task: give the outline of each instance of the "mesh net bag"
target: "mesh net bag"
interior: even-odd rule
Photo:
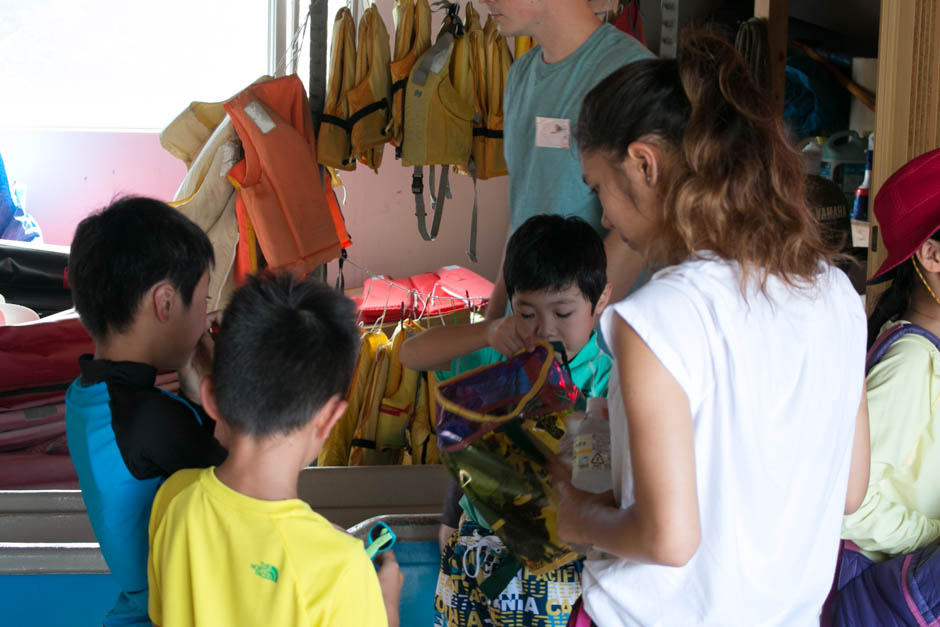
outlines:
[[[441,383],[437,391],[437,430],[442,460],[479,513],[515,556],[537,575],[554,569],[576,559],[578,555],[557,536],[557,498],[553,490],[548,463],[549,457],[558,453],[559,445],[565,434],[564,416],[573,408],[579,392],[565,366],[556,359],[556,352],[551,345],[539,341],[534,352],[519,354],[507,360],[471,371]]]

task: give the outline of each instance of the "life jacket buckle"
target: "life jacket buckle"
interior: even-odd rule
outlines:
[[[423,174],[419,172],[413,174],[412,181],[412,185],[411,189],[412,193],[416,195],[423,194],[424,189],[423,180]]]

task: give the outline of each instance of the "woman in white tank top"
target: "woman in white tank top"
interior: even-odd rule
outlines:
[[[574,489],[560,468],[555,471],[560,496],[559,533],[565,541],[596,546],[609,556],[585,564],[583,604],[571,621],[608,627],[635,625],[816,625],[833,578],[842,516],[858,507],[865,493],[868,471],[868,427],[864,391],[865,315],[847,276],[832,265],[834,253],[822,240],[804,197],[803,169],[798,153],[788,144],[779,114],[751,81],[743,60],[725,40],[704,30],[685,35],[677,60],[638,61],[617,71],[592,90],[582,106],[577,134],[585,180],[601,198],[605,224],[645,257],[655,273],[646,285],[604,313],[600,327],[616,359],[610,391],[614,495],[596,496]]]

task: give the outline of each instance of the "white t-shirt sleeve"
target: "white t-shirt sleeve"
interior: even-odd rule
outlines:
[[[704,304],[695,302],[691,296],[665,281],[654,280],[607,310],[602,319],[602,327],[606,338],[612,341],[616,315],[630,325],[686,393],[693,415],[713,385],[713,363],[718,356],[712,353],[708,340],[715,335],[709,328],[708,320],[703,316]]]

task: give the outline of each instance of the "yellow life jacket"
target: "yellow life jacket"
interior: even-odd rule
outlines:
[[[489,16],[484,29],[485,73],[485,83],[486,89],[482,129],[474,129],[475,149],[479,145],[476,140],[481,137],[483,146],[482,157],[476,149],[474,155],[478,178],[485,179],[509,174],[505,160],[503,141],[504,103],[503,99],[509,70],[512,60],[506,39],[501,35],[496,21]]]
[[[531,37],[526,35],[518,35],[514,37],[514,53],[513,58],[518,59],[529,50],[535,46],[536,44],[535,40]]]
[[[359,418],[349,451],[348,466],[385,464],[389,455],[378,452],[375,447],[377,425],[381,402],[385,395],[389,365],[389,351],[387,344],[379,347],[376,352],[375,363],[365,396],[360,409]]]
[[[410,72],[415,63],[430,47],[430,30],[431,26],[429,0],[395,0],[396,30],[394,58],[389,67],[392,83],[392,111],[386,135],[390,143],[397,147],[396,154],[400,158],[403,136],[403,114],[405,89]]]
[[[406,434],[408,445],[403,455],[402,464],[418,465],[423,464],[437,464],[441,463],[437,442],[435,426],[436,416],[429,405],[429,383],[428,378],[433,374],[421,372],[419,376],[417,398],[412,420],[407,429]]]
[[[463,83],[469,84],[469,53],[465,37],[456,38],[450,31],[445,31],[412,68],[405,93],[404,134],[402,149],[402,165],[414,166],[412,188],[415,199],[415,213],[420,236],[426,241],[433,241],[438,234],[445,198],[449,196],[448,167],[442,168],[440,185],[435,196],[434,183],[434,165],[466,165],[469,161],[472,142],[473,106],[472,95]],[[427,229],[422,165],[430,165],[430,191],[434,215],[431,230]]]
[[[386,130],[389,122],[391,91],[389,35],[377,7],[373,4],[364,13],[360,21],[358,35],[358,50],[356,60],[356,84],[347,94],[351,114],[348,122],[351,129],[352,155],[377,172],[381,163],[384,147],[387,141]]]
[[[400,361],[400,350],[403,343],[411,336],[421,332],[421,328],[413,320],[403,320],[397,327],[390,342],[389,369],[385,396],[381,402],[376,431],[375,449],[380,452],[390,452],[394,456],[392,462],[400,462],[403,449],[408,445],[406,431],[413,418],[418,389],[419,372],[405,367]]]
[[[358,425],[361,412],[369,394],[374,373],[376,360],[379,349],[389,343],[386,334],[381,331],[363,333],[361,340],[360,349],[351,383],[346,398],[348,405],[346,411],[331,431],[317,459],[317,466],[344,466],[348,464],[351,444]]]
[[[417,166],[435,164],[451,165],[458,164],[465,165],[469,158],[472,138],[473,103],[458,92],[451,77],[451,57],[455,50],[455,37],[449,33],[444,33],[430,49],[415,64],[409,76],[405,98],[404,125],[405,131],[402,149],[402,164],[406,166]],[[463,59],[468,60],[464,46]]]
[[[471,151],[471,162],[467,168],[460,166],[455,166],[455,172],[466,175],[472,175],[472,164],[481,162],[484,148],[483,143],[483,136],[479,132],[484,122],[487,89],[486,82],[486,62],[484,46],[484,32],[481,26],[479,13],[474,9],[472,3],[468,1],[465,8],[466,16],[466,34],[472,99],[474,104],[473,135]]]
[[[331,48],[330,75],[323,111],[319,119],[320,125],[317,141],[317,152],[320,163],[328,167],[346,170],[355,170],[356,163],[352,156],[352,145],[347,121],[350,115],[350,106],[348,100],[348,92],[355,86],[356,74],[355,24],[350,10],[344,6],[337,13],[335,18]]]

